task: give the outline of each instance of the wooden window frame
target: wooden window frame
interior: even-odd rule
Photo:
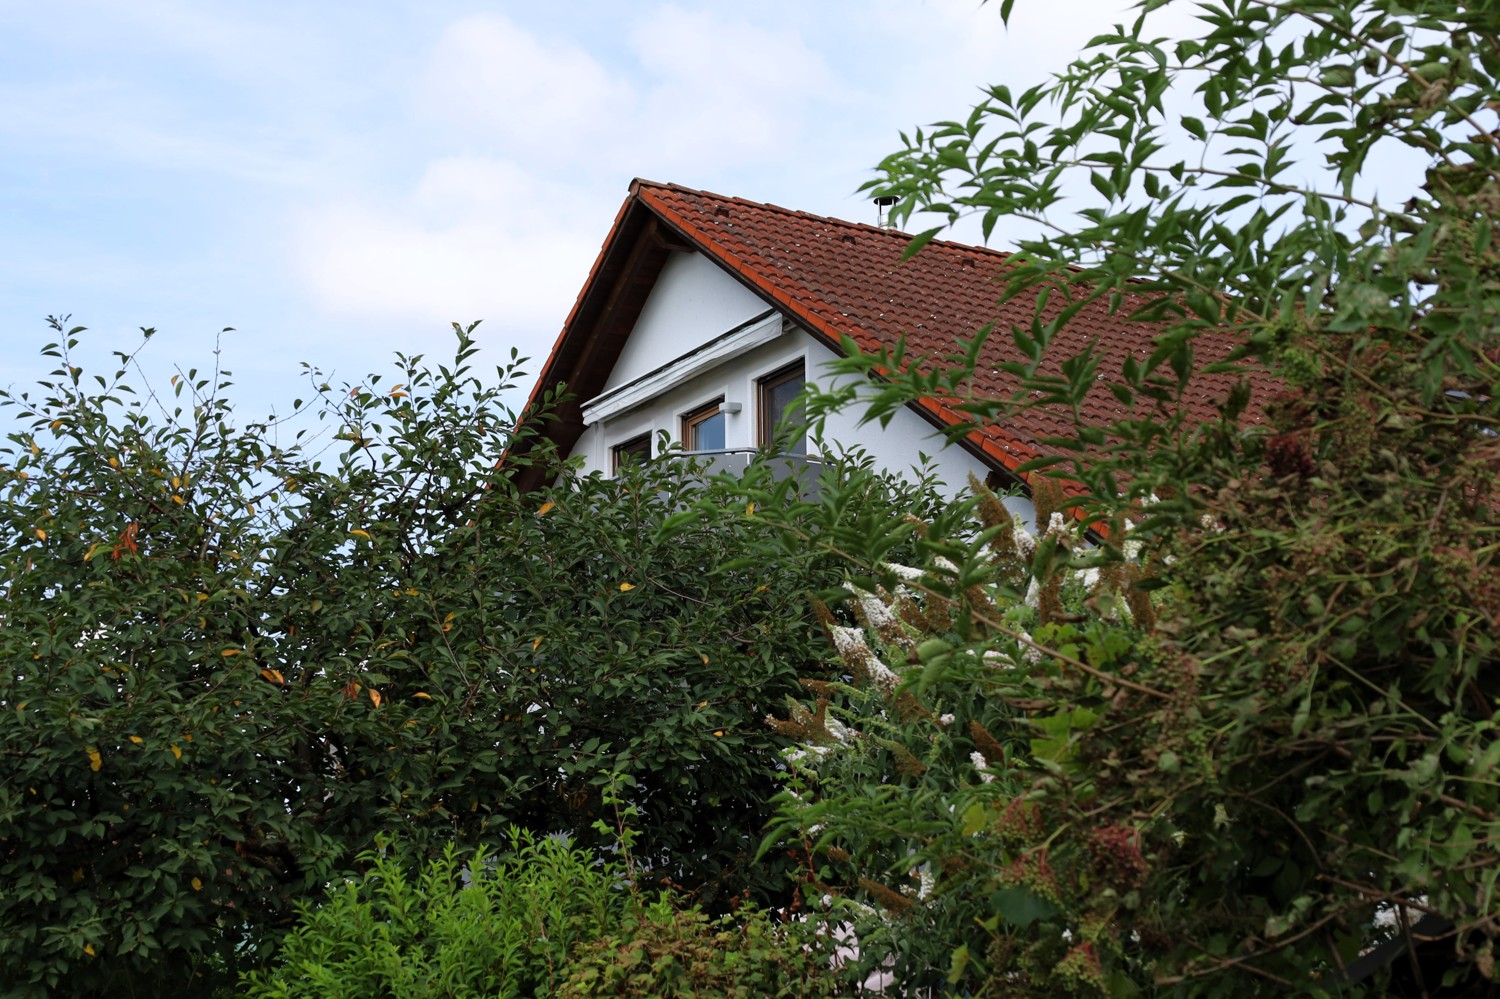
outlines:
[[[771,396],[772,390],[795,379],[806,385],[806,363],[804,357],[775,370],[757,380],[758,406],[758,446],[763,449],[771,447],[775,440],[775,430],[782,416],[782,411],[772,411]]]
[[[651,435],[648,431],[611,446],[611,474],[617,473],[621,466],[623,459],[628,456],[633,460],[644,462],[651,460]]]
[[[698,448],[694,439],[698,426],[717,416],[722,416],[724,399],[721,397],[685,413],[681,418],[681,440],[684,451],[693,452],[704,450],[720,450]]]

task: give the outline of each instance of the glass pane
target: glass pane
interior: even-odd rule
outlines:
[[[804,387],[804,379],[800,371],[797,375],[767,386],[765,390],[765,402],[771,418],[772,430],[784,422],[801,426],[805,419],[805,411],[798,398]],[[806,454],[806,433],[797,433],[791,441],[788,449],[791,454]]]
[[[650,459],[651,444],[649,435],[643,435],[618,445],[614,449],[614,466],[617,470],[622,464],[629,462],[639,463]]]
[[[720,450],[725,447],[725,416],[721,411],[690,425],[690,439],[688,443],[689,449],[695,451]]]

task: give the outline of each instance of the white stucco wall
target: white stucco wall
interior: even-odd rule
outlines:
[[[666,263],[606,384],[606,391],[635,379],[688,352],[700,344],[743,323],[766,310],[767,304],[700,253],[673,253]]]
[[[679,254],[670,261],[652,292],[600,399],[626,390],[655,374],[663,382],[637,406],[609,414],[588,427],[572,452],[584,459],[584,472],[611,472],[613,447],[648,432],[653,438],[653,454],[659,453],[658,435],[664,430],[672,443],[680,440],[682,416],[717,399],[740,406],[740,412],[725,414],[725,448],[758,447],[760,380],[800,359],[810,381],[831,386],[834,378],[824,367],[837,356],[802,329],[776,315],[758,325],[767,331],[758,344],[680,379],[670,376],[673,367],[692,368],[691,356],[767,311],[768,305],[700,254]],[[823,431],[827,441],[866,449],[881,469],[909,475],[925,453],[949,496],[965,492],[970,473],[983,480],[988,468],[961,448],[948,445],[924,419],[909,409],[899,412],[885,428],[876,423],[859,425],[862,408],[855,406],[829,417]],[[1006,505],[1031,524],[1032,507],[1028,499],[1012,498]]]

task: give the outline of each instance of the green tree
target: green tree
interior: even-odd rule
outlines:
[[[720,912],[743,890],[765,899],[786,893],[785,857],[753,858],[786,741],[760,722],[822,655],[804,593],[835,580],[819,552],[772,558],[745,503],[672,461],[633,470],[617,482],[564,475],[554,490],[519,496],[507,478],[516,417],[503,406],[516,361],[482,383],[467,330],[447,366],[398,355],[397,375],[335,388],[311,371],[317,399],[297,422],[240,422],[231,405],[226,374],[188,371],[161,394],[131,389],[126,354],[115,377],[94,379],[69,359],[82,331],[59,327],[56,373],[36,395],[6,395],[22,426],[0,452],[0,585],[4,594],[0,693],[0,990],[10,994],[203,994],[213,978],[262,961],[297,913],[383,835],[416,858],[438,856],[446,845],[499,839],[513,823],[538,834],[564,830],[588,846],[606,787],[619,782],[638,817],[636,857],[642,879],[669,878]],[[695,499],[714,512],[666,542],[656,529]]]
[[[865,644],[902,642],[898,686],[871,721],[856,721],[869,693],[805,705],[881,738],[856,741],[863,763],[823,753],[782,815],[814,848],[808,878],[850,903],[906,897],[898,915],[864,918],[861,933],[899,937],[921,951],[909,960],[972,994],[1329,994],[1380,988],[1381,973],[1357,981],[1360,955],[1390,939],[1433,960],[1400,970],[1415,995],[1444,981],[1491,988],[1500,922],[1500,785],[1496,784],[1500,584],[1495,488],[1500,420],[1500,263],[1491,222],[1500,192],[1500,14],[1487,4],[1225,0],[1200,5],[1197,36],[1175,42],[1152,35],[1161,11],[1183,5],[1147,0],[1134,24],[1106,30],[1064,74],[1025,92],[997,84],[967,118],[915,133],[871,186],[898,197],[898,218],[922,210],[1036,224],[1003,276],[1003,298],[1037,303],[1030,325],[978,331],[1004,347],[1015,394],[998,399],[969,393],[972,350],[885,379],[873,417],[919,395],[942,394],[981,422],[1036,404],[1073,414],[1074,430],[1027,470],[1035,487],[1062,480],[1075,522],[1096,527],[1092,545],[1055,530],[1026,553],[1023,578],[1009,574],[1019,553],[985,544],[1004,524],[933,525],[915,579],[900,578],[852,536],[829,535],[870,577],[859,585],[894,607],[919,597],[943,612],[905,618],[899,636],[864,618]],[[1051,346],[1085,301],[1162,327],[1156,352],[1107,371],[1093,352],[1062,358]],[[933,746],[953,758],[979,738],[935,723],[946,712],[985,720],[984,767],[934,767]],[[1179,402],[1203,376],[1238,376],[1213,419],[1191,419]],[[1386,176],[1372,195],[1371,168],[1404,155],[1426,161],[1396,191]],[[923,765],[920,817],[878,786],[912,785],[910,757]],[[1087,423],[1091,394],[1107,394],[1118,420]],[[852,359],[850,371],[891,370],[888,356]],[[1408,924],[1426,918],[1433,944],[1405,936]],[[912,871],[934,879],[914,904]]]

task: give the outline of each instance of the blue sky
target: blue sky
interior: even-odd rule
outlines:
[[[1051,4],[1021,3],[1008,33],[995,8],[969,0],[769,0],[755,4],[623,2],[481,3],[462,0],[233,4],[178,0],[0,0],[0,218],[0,385],[23,386],[48,369],[35,353],[48,336],[42,317],[63,312],[88,328],[85,361],[135,346],[141,325],[159,330],[144,358],[149,372],[209,363],[217,331],[232,326],[223,350],[248,406],[261,411],[301,393],[302,360],[351,378],[387,367],[391,353],[447,350],[449,322],[484,319],[482,343],[496,362],[510,346],[545,357],[633,176],[675,182],[835,216],[873,221],[873,209],[854,191],[906,128],[964,112],[984,82],[1034,83],[1061,64],[1124,4],[1115,0],[1070,0],[1067,19]]]

